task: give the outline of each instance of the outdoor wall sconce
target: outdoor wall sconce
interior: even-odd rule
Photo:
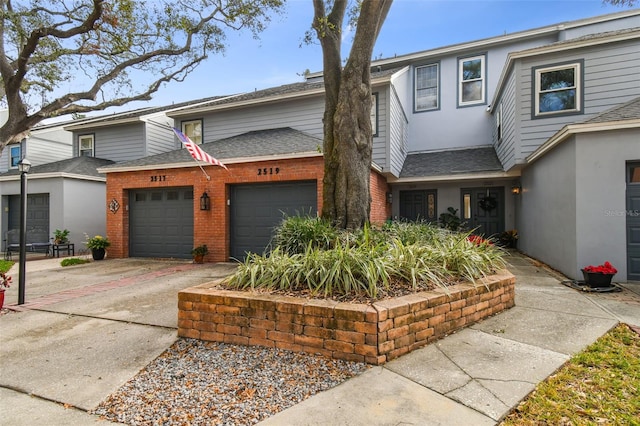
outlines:
[[[517,195],[521,193],[521,186],[519,184],[515,184],[517,185],[512,186],[511,191],[513,194]]]
[[[386,200],[388,204],[392,204],[393,197],[391,192],[387,192],[386,195]]]
[[[200,198],[200,210],[202,210],[206,211],[210,210],[210,198],[206,192],[204,192],[202,196]]]

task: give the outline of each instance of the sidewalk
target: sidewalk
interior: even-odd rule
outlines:
[[[583,293],[561,284],[563,278],[519,255],[508,258],[509,269],[516,277],[516,306],[511,309],[380,367],[376,367],[328,391],[317,395],[262,422],[260,426],[283,425],[381,425],[404,424],[439,425],[494,425],[534,389],[536,385],[557,370],[575,353],[583,349],[620,322],[640,326],[640,283],[626,285],[621,293]]]
[[[584,293],[560,284],[563,278],[519,255],[508,258],[509,269],[517,278],[515,307],[380,367],[374,367],[332,389],[318,394],[264,421],[260,425],[378,425],[403,424],[440,425],[493,425],[543,380],[559,368],[572,355],[594,341],[619,322],[640,325],[640,283],[625,285],[624,291],[617,293]],[[0,316],[0,417],[2,424],[29,425],[39,422],[49,425],[111,424],[82,410],[90,410],[170,346],[176,339],[177,308],[175,295],[179,289],[210,281],[229,273],[235,266],[227,264],[195,265],[181,261],[157,261],[141,259],[113,259],[83,267],[59,268],[59,258],[27,262],[27,303],[24,311]],[[64,408],[63,403],[80,409]],[[5,304],[16,303],[10,297]]]

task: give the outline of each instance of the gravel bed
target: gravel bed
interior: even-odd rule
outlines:
[[[321,356],[253,346],[243,346],[187,339],[180,339],[166,351],[97,407],[92,413],[111,421],[134,425],[253,425],[321,391],[329,389],[367,369],[367,364],[335,360]]]

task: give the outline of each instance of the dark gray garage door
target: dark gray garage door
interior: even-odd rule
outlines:
[[[302,182],[259,184],[238,185],[231,187],[231,244],[230,249],[232,259],[244,260],[247,252],[263,253],[271,241],[273,230],[281,221],[284,215],[309,214],[315,216],[317,211],[317,198],[316,181]]]
[[[138,190],[130,191],[130,257],[191,258],[190,252],[193,247],[193,188],[170,188]]]
[[[28,194],[27,199],[27,230],[38,234],[42,234],[44,239],[42,242],[48,242],[49,238],[49,193],[44,194]],[[8,229],[20,229],[20,195],[9,196],[9,214]]]

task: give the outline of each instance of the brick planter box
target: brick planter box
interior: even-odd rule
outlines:
[[[211,283],[190,288],[179,292],[178,336],[234,344],[267,346],[301,352],[318,353],[334,358],[380,365],[482,319],[514,306],[515,288],[515,277],[506,270],[479,281],[476,285],[461,284],[450,287],[447,292],[438,289],[380,301],[373,304],[344,303],[321,299],[309,299],[258,293],[214,289]]]

